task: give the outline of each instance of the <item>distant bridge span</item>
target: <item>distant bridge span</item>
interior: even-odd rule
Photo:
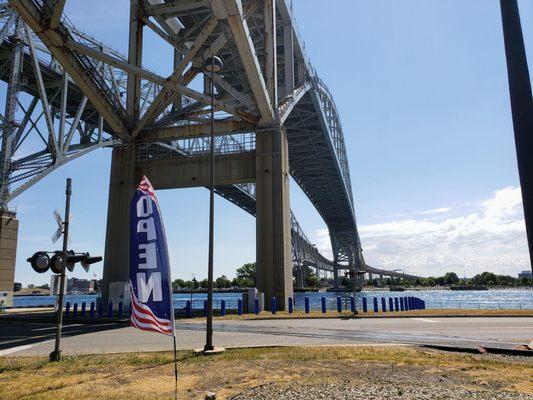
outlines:
[[[336,283],[339,269],[376,272],[365,263],[357,228],[349,169],[341,121],[331,93],[315,71],[306,55],[290,8],[285,0],[165,0],[131,0],[129,48],[126,56],[76,29],[63,13],[64,1],[32,0],[11,0],[0,6],[0,78],[8,83],[2,139],[2,175],[0,195],[5,210],[8,202],[60,166],[97,148],[113,147],[104,274],[104,296],[110,282],[127,280],[129,238],[127,205],[141,174],[147,174],[157,189],[167,189],[208,185],[209,119],[209,88],[205,83],[203,92],[193,89],[196,76],[208,81],[202,70],[205,58],[215,53],[224,61],[224,67],[215,77],[216,192],[257,217],[257,284],[267,297],[275,296],[285,300],[292,292],[292,265],[305,265],[334,273]],[[330,234],[334,260],[327,260],[308,240],[289,208],[289,173],[324,219]],[[143,34],[148,28],[167,44],[174,59],[173,74],[166,77],[142,67]],[[406,276],[390,271],[380,271],[386,276]]]

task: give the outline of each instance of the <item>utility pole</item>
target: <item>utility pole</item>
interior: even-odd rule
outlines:
[[[62,249],[64,256],[61,260],[60,286],[57,304],[56,317],[56,334],[54,351],[50,354],[49,359],[51,361],[61,361],[61,354],[60,345],[62,328],[63,310],[64,292],[66,273],[65,271],[66,267],[66,257],[68,244],[70,212],[70,200],[72,191],[71,184],[71,178],[67,178],[66,183],[66,199],[64,221],[63,244]]]
[[[515,141],[525,220],[531,267],[533,272],[533,102],[530,78],[517,0],[500,0],[506,56]]]

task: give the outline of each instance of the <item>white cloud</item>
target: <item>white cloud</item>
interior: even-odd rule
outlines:
[[[447,213],[447,212],[451,211],[451,208],[447,207],[441,207],[436,209],[426,210],[421,212],[418,214],[425,215],[431,215]]]
[[[512,274],[529,268],[529,259],[520,191],[520,187],[507,187],[495,192],[491,198],[481,202],[475,210],[464,215],[446,216],[450,209],[445,207],[420,213],[429,217],[396,219],[388,222],[359,227],[366,262],[370,265],[374,265],[390,269],[401,267],[412,273],[423,275],[437,275],[450,270],[462,275],[464,270],[469,276],[485,270]],[[317,246],[326,254],[332,255],[327,230],[316,232]]]

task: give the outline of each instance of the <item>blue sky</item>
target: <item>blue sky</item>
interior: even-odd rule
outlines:
[[[472,275],[482,270],[513,274],[529,268],[516,164],[498,0],[334,0],[294,0],[295,15],[311,61],[333,94],[342,118],[365,257],[368,264],[390,268],[401,267],[412,273],[434,275],[451,270]],[[109,178],[110,150],[99,150],[56,171],[13,201],[11,206],[18,209],[20,224],[16,280],[26,284],[48,282],[49,276],[35,274],[24,259],[41,248],[53,249],[49,237],[56,228],[51,213],[56,208],[63,212],[65,177],[73,177],[73,248],[103,255]],[[168,236],[173,278],[190,279],[193,273],[199,278],[206,277],[208,192],[203,188],[158,192]],[[222,199],[217,199],[215,274],[233,276],[236,266],[255,260],[255,223],[253,217]],[[76,25],[125,53],[127,48],[128,1],[67,2],[67,14]],[[290,201],[306,233],[327,254],[330,250],[325,224],[293,181]],[[147,32],[144,58],[146,66],[162,74],[170,74],[170,50]],[[531,59],[533,52],[533,2],[521,0],[520,4],[527,47]],[[93,270],[101,277],[102,264]],[[77,276],[92,276],[78,270]]]

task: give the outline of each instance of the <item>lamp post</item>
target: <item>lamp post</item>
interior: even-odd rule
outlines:
[[[210,181],[209,190],[210,188],[209,235],[208,266],[208,282],[207,305],[206,343],[203,349],[204,353],[214,351],[213,340],[213,269],[214,247],[214,201],[215,175],[214,166],[215,160],[214,149],[215,145],[214,130],[214,74],[220,71],[223,65],[221,59],[212,54],[204,63],[204,72],[209,73],[210,79],[211,113],[210,146]]]

